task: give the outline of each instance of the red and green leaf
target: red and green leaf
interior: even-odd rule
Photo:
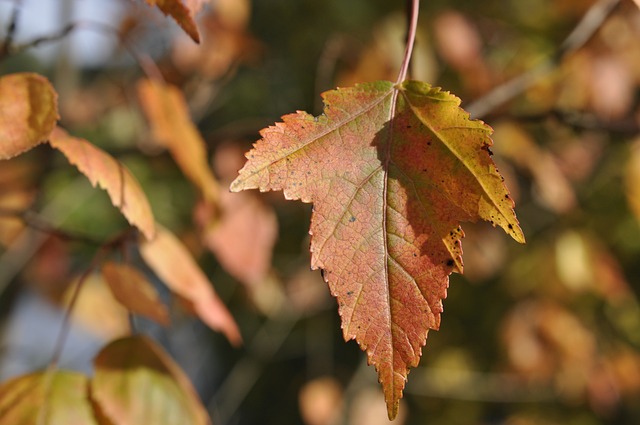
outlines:
[[[256,188],[263,190],[283,190],[286,199],[298,199],[315,204],[310,229],[311,238],[312,268],[324,269],[324,277],[338,302],[345,340],[356,339],[376,369],[383,387],[390,418],[395,417],[410,368],[417,366],[429,329],[438,329],[450,275],[453,271],[462,272],[461,222],[482,219],[501,227],[517,241],[525,242],[513,209],[514,204],[490,155],[491,129],[482,122],[471,120],[456,97],[424,83],[408,81],[398,85],[382,81],[324,93],[325,113],[317,118],[303,112],[283,116],[283,122],[262,131],[262,138],[247,155],[248,161],[230,187],[234,191]]]

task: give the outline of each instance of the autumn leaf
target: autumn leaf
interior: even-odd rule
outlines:
[[[91,395],[94,402],[99,406],[100,412],[114,424],[121,425],[134,425],[143,424],[166,425],[180,424],[189,425],[210,425],[210,420],[187,376],[160,347],[144,336],[133,336],[114,341],[104,348],[95,358],[95,375],[91,382]]]
[[[303,112],[283,116],[283,122],[262,131],[262,137],[247,154],[248,161],[231,186],[232,191],[256,188],[263,190],[283,190],[285,197],[314,203],[310,232],[313,269],[321,268],[333,295],[337,297],[345,339],[355,339],[368,355],[369,362],[374,364],[384,391],[390,419],[395,417],[409,370],[418,364],[429,329],[438,329],[451,271],[462,272],[461,221],[486,220],[501,227],[517,241],[525,242],[513,209],[513,202],[490,156],[490,128],[480,121],[474,121],[459,107],[460,99],[425,83],[410,81],[397,85],[382,81],[324,93],[325,113],[317,118]]]
[[[151,125],[154,138],[169,150],[174,159],[182,171],[201,191],[208,203],[215,203],[218,199],[219,186],[208,164],[206,146],[199,132],[191,120],[186,102],[181,91],[175,87],[160,82],[149,80],[141,80],[138,85],[138,92],[142,108]]]
[[[212,285],[186,248],[174,234],[158,225],[156,237],[153,241],[143,241],[140,246],[140,252],[145,262],[171,290],[193,304],[195,311],[202,321],[214,330],[221,331],[233,345],[238,346],[242,341],[237,325],[230,313],[215,292]]]
[[[155,233],[155,223],[151,208],[145,195],[134,176],[118,161],[105,152],[83,139],[72,137],[60,128],[56,128],[51,135],[49,142],[51,146],[59,150],[65,155],[69,162],[77,167],[79,171],[86,176],[94,187],[98,185],[106,190],[114,206],[120,209],[123,214],[130,223],[140,229],[147,239],[153,238]]]
[[[133,313],[149,318],[165,326],[169,324],[169,315],[167,309],[162,303],[155,288],[150,283],[139,271],[128,265],[111,262],[105,262],[102,267],[102,273],[110,289],[116,300]]]
[[[48,80],[43,76],[32,73],[19,73],[4,76],[0,78],[0,159],[8,159],[24,152],[45,141],[53,129],[58,118],[57,101],[57,94]]]
[[[87,396],[88,384],[88,378],[80,373],[67,371],[56,371],[54,372],[40,372],[17,377],[3,384],[0,388],[0,425],[97,425],[92,408]]]
[[[195,22],[194,17],[197,12],[202,5],[202,1],[194,0],[187,0],[186,4],[180,0],[145,0],[150,6],[156,6],[166,15],[171,16],[190,37],[198,44],[200,40],[200,37],[198,29]]]

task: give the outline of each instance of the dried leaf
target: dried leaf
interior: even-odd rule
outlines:
[[[483,219],[500,226],[517,241],[525,242],[513,210],[513,202],[489,154],[491,129],[480,121],[472,121],[459,106],[460,99],[423,83],[411,81],[397,85],[383,81],[324,93],[325,114],[317,118],[303,112],[283,116],[284,121],[262,131],[263,137],[247,155],[249,160],[230,188],[234,191],[255,188],[262,190],[283,190],[285,197],[315,203],[311,223],[311,267],[322,269],[333,295],[337,297],[345,339],[356,339],[376,368],[385,393],[389,417],[395,417],[409,369],[417,365],[429,330],[438,328],[450,272],[462,270],[460,221]]]
[[[0,425],[97,425],[87,393],[88,387],[88,378],[80,373],[65,371],[40,372],[17,377],[3,384],[0,388]]]
[[[135,178],[123,165],[108,154],[85,140],[68,135],[63,129],[56,128],[51,135],[49,143],[55,148],[61,151],[73,165],[90,180],[93,186],[99,185],[107,191],[114,206],[120,209],[123,214],[130,223],[140,229],[147,239],[153,238],[155,233],[154,220],[148,200]]]
[[[182,92],[175,87],[151,80],[141,80],[138,85],[138,93],[143,110],[151,125],[154,138],[168,148],[176,162],[183,172],[202,192],[206,201],[211,202],[216,202],[218,198],[219,186],[208,164],[208,157],[204,140],[190,118],[187,105]]]
[[[112,262],[106,262],[102,268],[102,273],[114,297],[125,307],[133,313],[141,315],[151,319],[163,325],[167,326],[170,321],[167,309],[162,303],[156,290],[140,272],[132,267],[125,264],[120,264]]]
[[[114,341],[104,348],[95,358],[95,376],[91,382],[91,395],[93,400],[99,407],[102,414],[114,424],[121,425],[134,425],[143,424],[166,425],[182,424],[187,425],[210,425],[210,420],[189,380],[184,373],[163,350],[149,339],[143,336],[134,336]]]
[[[0,78],[0,160],[11,158],[28,150],[45,141],[53,129],[58,118],[57,103],[57,94],[48,80],[43,76],[32,73],[20,73],[7,75]]]
[[[140,246],[140,251],[144,260],[149,266],[168,287],[177,294],[183,297],[192,303],[197,314],[208,326],[223,333],[233,345],[239,345],[242,341],[237,325],[227,309],[215,292],[212,285],[186,248],[175,235],[158,225],[156,238],[152,241],[143,241]]]
[[[156,6],[166,15],[171,16],[190,37],[198,44],[200,40],[200,36],[195,21],[194,17],[201,6],[202,1],[192,0],[187,0],[186,4],[179,0],[145,0],[150,6]]]

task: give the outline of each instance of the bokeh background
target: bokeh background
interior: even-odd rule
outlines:
[[[547,64],[532,85],[482,116],[495,129],[493,155],[512,193],[527,242],[523,247],[489,224],[463,223],[465,275],[453,275],[440,331],[430,333],[420,366],[411,372],[396,424],[576,425],[640,423],[640,47],[640,10],[633,1],[545,0],[423,1],[410,77],[441,86],[475,107],[499,85]],[[224,230],[209,232],[196,191],[182,175],[168,154],[152,141],[134,89],[138,79],[157,66],[167,80],[183,89],[194,119],[208,144],[212,166],[220,181],[228,185],[244,162],[243,154],[259,136],[258,131],[297,109],[321,114],[321,91],[384,78],[395,82],[404,51],[407,18],[405,2],[381,0],[211,0],[197,20],[204,39],[198,47],[169,19],[138,0],[1,0],[0,5],[0,39],[6,39],[12,12],[20,10],[13,42],[25,48],[1,59],[0,74],[31,70],[49,76],[60,95],[62,125],[120,158],[133,172],[147,193],[158,221],[178,233],[192,251],[237,319],[246,343],[238,350],[190,316],[182,304],[156,283],[172,313],[172,326],[165,329],[137,317],[134,327],[160,341],[189,374],[216,424],[292,424],[321,425],[389,423],[375,374],[354,342],[343,343],[336,305],[318,271],[309,271],[308,232],[311,205],[285,201],[281,193],[229,195],[224,201],[229,212]],[[1,380],[47,365],[58,333],[70,283],[88,266],[96,247],[25,228],[19,220],[0,217],[0,313],[3,322],[0,355]],[[105,194],[95,190],[57,154],[41,146],[26,155],[0,164],[0,207],[37,211],[50,225],[103,241],[126,225]],[[131,331],[126,312],[112,300],[97,274],[83,290],[61,366],[91,372],[91,359],[104,342]],[[561,55],[563,42],[585,16],[607,3],[615,7],[588,40],[574,51]]]

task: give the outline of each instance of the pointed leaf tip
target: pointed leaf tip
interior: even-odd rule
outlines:
[[[233,346],[238,346],[242,344],[242,338],[235,320],[215,291],[212,284],[198,265],[187,249],[173,233],[158,224],[156,238],[151,241],[141,241],[140,252],[145,262],[171,290],[193,304],[196,313],[201,320],[211,328],[224,334]]]
[[[451,273],[462,270],[461,222],[482,219],[500,226],[517,241],[525,241],[513,210],[513,202],[490,156],[491,128],[480,121],[471,120],[455,96],[424,83],[411,81],[398,84],[382,81],[323,93],[325,108],[323,116],[314,117],[304,112],[285,115],[282,122],[261,131],[262,137],[246,155],[248,160],[231,186],[232,191],[254,188],[283,191],[286,199],[297,199],[314,204],[311,222],[311,267],[323,269],[323,275],[338,303],[345,340],[355,339],[376,368],[386,399],[389,418],[395,418],[410,368],[417,366],[430,329],[438,329]]]
[[[193,0],[189,1],[185,4],[180,0],[145,0],[147,4],[158,7],[165,15],[171,16],[192,39],[196,43],[200,43],[200,35],[194,18],[196,14],[202,6],[202,2]]]

